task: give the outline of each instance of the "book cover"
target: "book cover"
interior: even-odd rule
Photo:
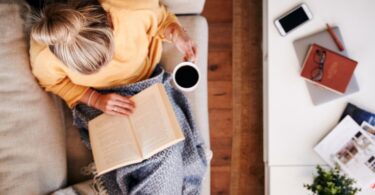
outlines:
[[[375,188],[375,144],[371,137],[349,116],[346,116],[335,128],[316,145],[314,149],[331,167],[335,167],[337,165],[347,174],[358,182],[362,186],[368,188]]]
[[[347,57],[340,54],[316,44],[312,44],[306,56],[301,73],[301,76],[307,80],[321,86],[339,93],[344,94],[356,68],[357,62]]]

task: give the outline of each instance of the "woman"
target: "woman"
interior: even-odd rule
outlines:
[[[95,1],[82,1],[76,5],[53,5],[46,7],[39,17],[36,17],[31,32],[30,56],[33,73],[41,85],[45,90],[56,94],[65,100],[69,107],[73,109],[73,113],[75,125],[80,129],[83,141],[90,148],[88,137],[87,121],[103,113],[114,115],[130,115],[137,106],[128,98],[157,82],[164,83],[173,105],[186,139],[183,143],[171,147],[138,164],[121,168],[104,175],[102,179],[109,194],[195,194],[199,193],[202,176],[207,165],[202,142],[195,128],[186,99],[181,93],[173,89],[169,83],[169,75],[158,65],[162,51],[162,41],[168,41],[174,44],[184,55],[184,60],[196,60],[196,49],[195,45],[179,24],[175,16],[156,0],[103,0],[99,3]]]

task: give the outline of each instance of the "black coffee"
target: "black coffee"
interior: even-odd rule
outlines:
[[[196,69],[190,66],[182,66],[176,71],[175,76],[175,80],[178,85],[184,88],[189,88],[194,86],[198,82],[199,76],[199,75]]]

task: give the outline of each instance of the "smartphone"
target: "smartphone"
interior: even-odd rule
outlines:
[[[282,36],[284,36],[291,31],[302,24],[312,19],[312,14],[308,8],[306,4],[300,4],[300,5],[291,10],[282,16],[275,20],[275,23],[276,27]]]

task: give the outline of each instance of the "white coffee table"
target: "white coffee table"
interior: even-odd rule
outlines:
[[[313,147],[334,127],[347,103],[351,102],[359,106],[375,112],[375,0],[356,1],[352,0],[308,0],[304,1],[309,7],[313,14],[313,19],[285,37],[280,36],[274,25],[274,20],[287,11],[302,2],[293,0],[263,0],[263,45],[264,91],[264,159],[266,166],[266,194],[277,195],[295,195],[307,194],[302,183],[311,182],[314,166],[318,164],[324,165],[323,160],[313,151]],[[361,89],[358,93],[318,106],[313,105],[306,87],[305,81],[299,76],[300,69],[293,45],[294,40],[325,29],[325,23],[339,26],[350,56],[359,62],[358,66],[355,72]],[[375,191],[364,190],[359,194],[375,194]]]

